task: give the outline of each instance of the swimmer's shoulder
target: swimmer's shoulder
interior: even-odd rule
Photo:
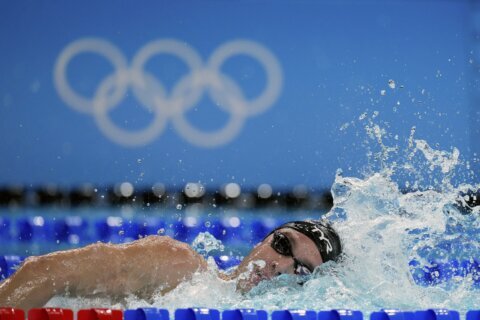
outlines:
[[[186,255],[199,256],[188,244],[174,239],[170,237],[166,236],[151,235],[126,243],[118,244],[99,242],[93,243],[82,248],[71,250],[75,252],[90,251],[96,252],[99,254],[120,254],[124,253],[129,254],[144,252],[143,253],[157,254],[161,253],[177,255]],[[57,253],[52,253],[47,256],[53,256],[62,252],[60,251]]]
[[[127,247],[131,246],[144,247],[151,247],[153,246],[158,247],[162,247],[172,249],[186,249],[193,250],[188,244],[174,239],[168,236],[150,235],[128,243],[123,245]]]
[[[136,251],[141,250],[152,251],[152,253],[158,256],[168,257],[173,260],[180,259],[186,259],[193,265],[197,265],[199,269],[204,269],[205,271],[207,267],[207,263],[203,257],[190,247],[187,243],[179,241],[167,236],[163,236],[151,235],[123,245],[128,250]]]

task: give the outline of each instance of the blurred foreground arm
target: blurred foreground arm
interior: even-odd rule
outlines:
[[[190,278],[197,271],[206,269],[206,261],[186,244],[167,237],[150,236],[127,244],[116,245],[97,243],[78,249],[57,252],[42,256],[28,258],[15,274],[0,284],[0,306],[20,307],[27,310],[31,308],[44,306],[54,295],[68,294],[72,296],[95,296],[120,297],[129,294],[134,294],[144,297],[150,297],[157,289],[164,293],[173,289],[181,282]]]

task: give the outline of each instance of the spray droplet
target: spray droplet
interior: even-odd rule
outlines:
[[[396,85],[395,81],[391,79],[389,80],[388,81],[388,85],[391,89],[395,89]]]

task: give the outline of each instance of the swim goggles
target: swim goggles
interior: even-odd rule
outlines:
[[[304,276],[310,274],[314,271],[307,266],[301,262],[296,259],[293,254],[292,249],[291,243],[287,236],[283,233],[279,231],[273,231],[273,238],[271,242],[271,247],[278,253],[284,256],[292,257],[294,262],[294,274]]]

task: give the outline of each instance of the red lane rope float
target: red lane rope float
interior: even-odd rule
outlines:
[[[54,308],[35,308],[28,311],[28,320],[73,320],[74,315],[72,310],[68,309]]]
[[[24,311],[20,309],[10,308],[0,308],[0,320],[24,320],[25,318],[25,313]]]
[[[77,320],[123,320],[123,313],[121,310],[101,308],[93,308],[91,309],[87,309],[79,310],[77,316]]]

